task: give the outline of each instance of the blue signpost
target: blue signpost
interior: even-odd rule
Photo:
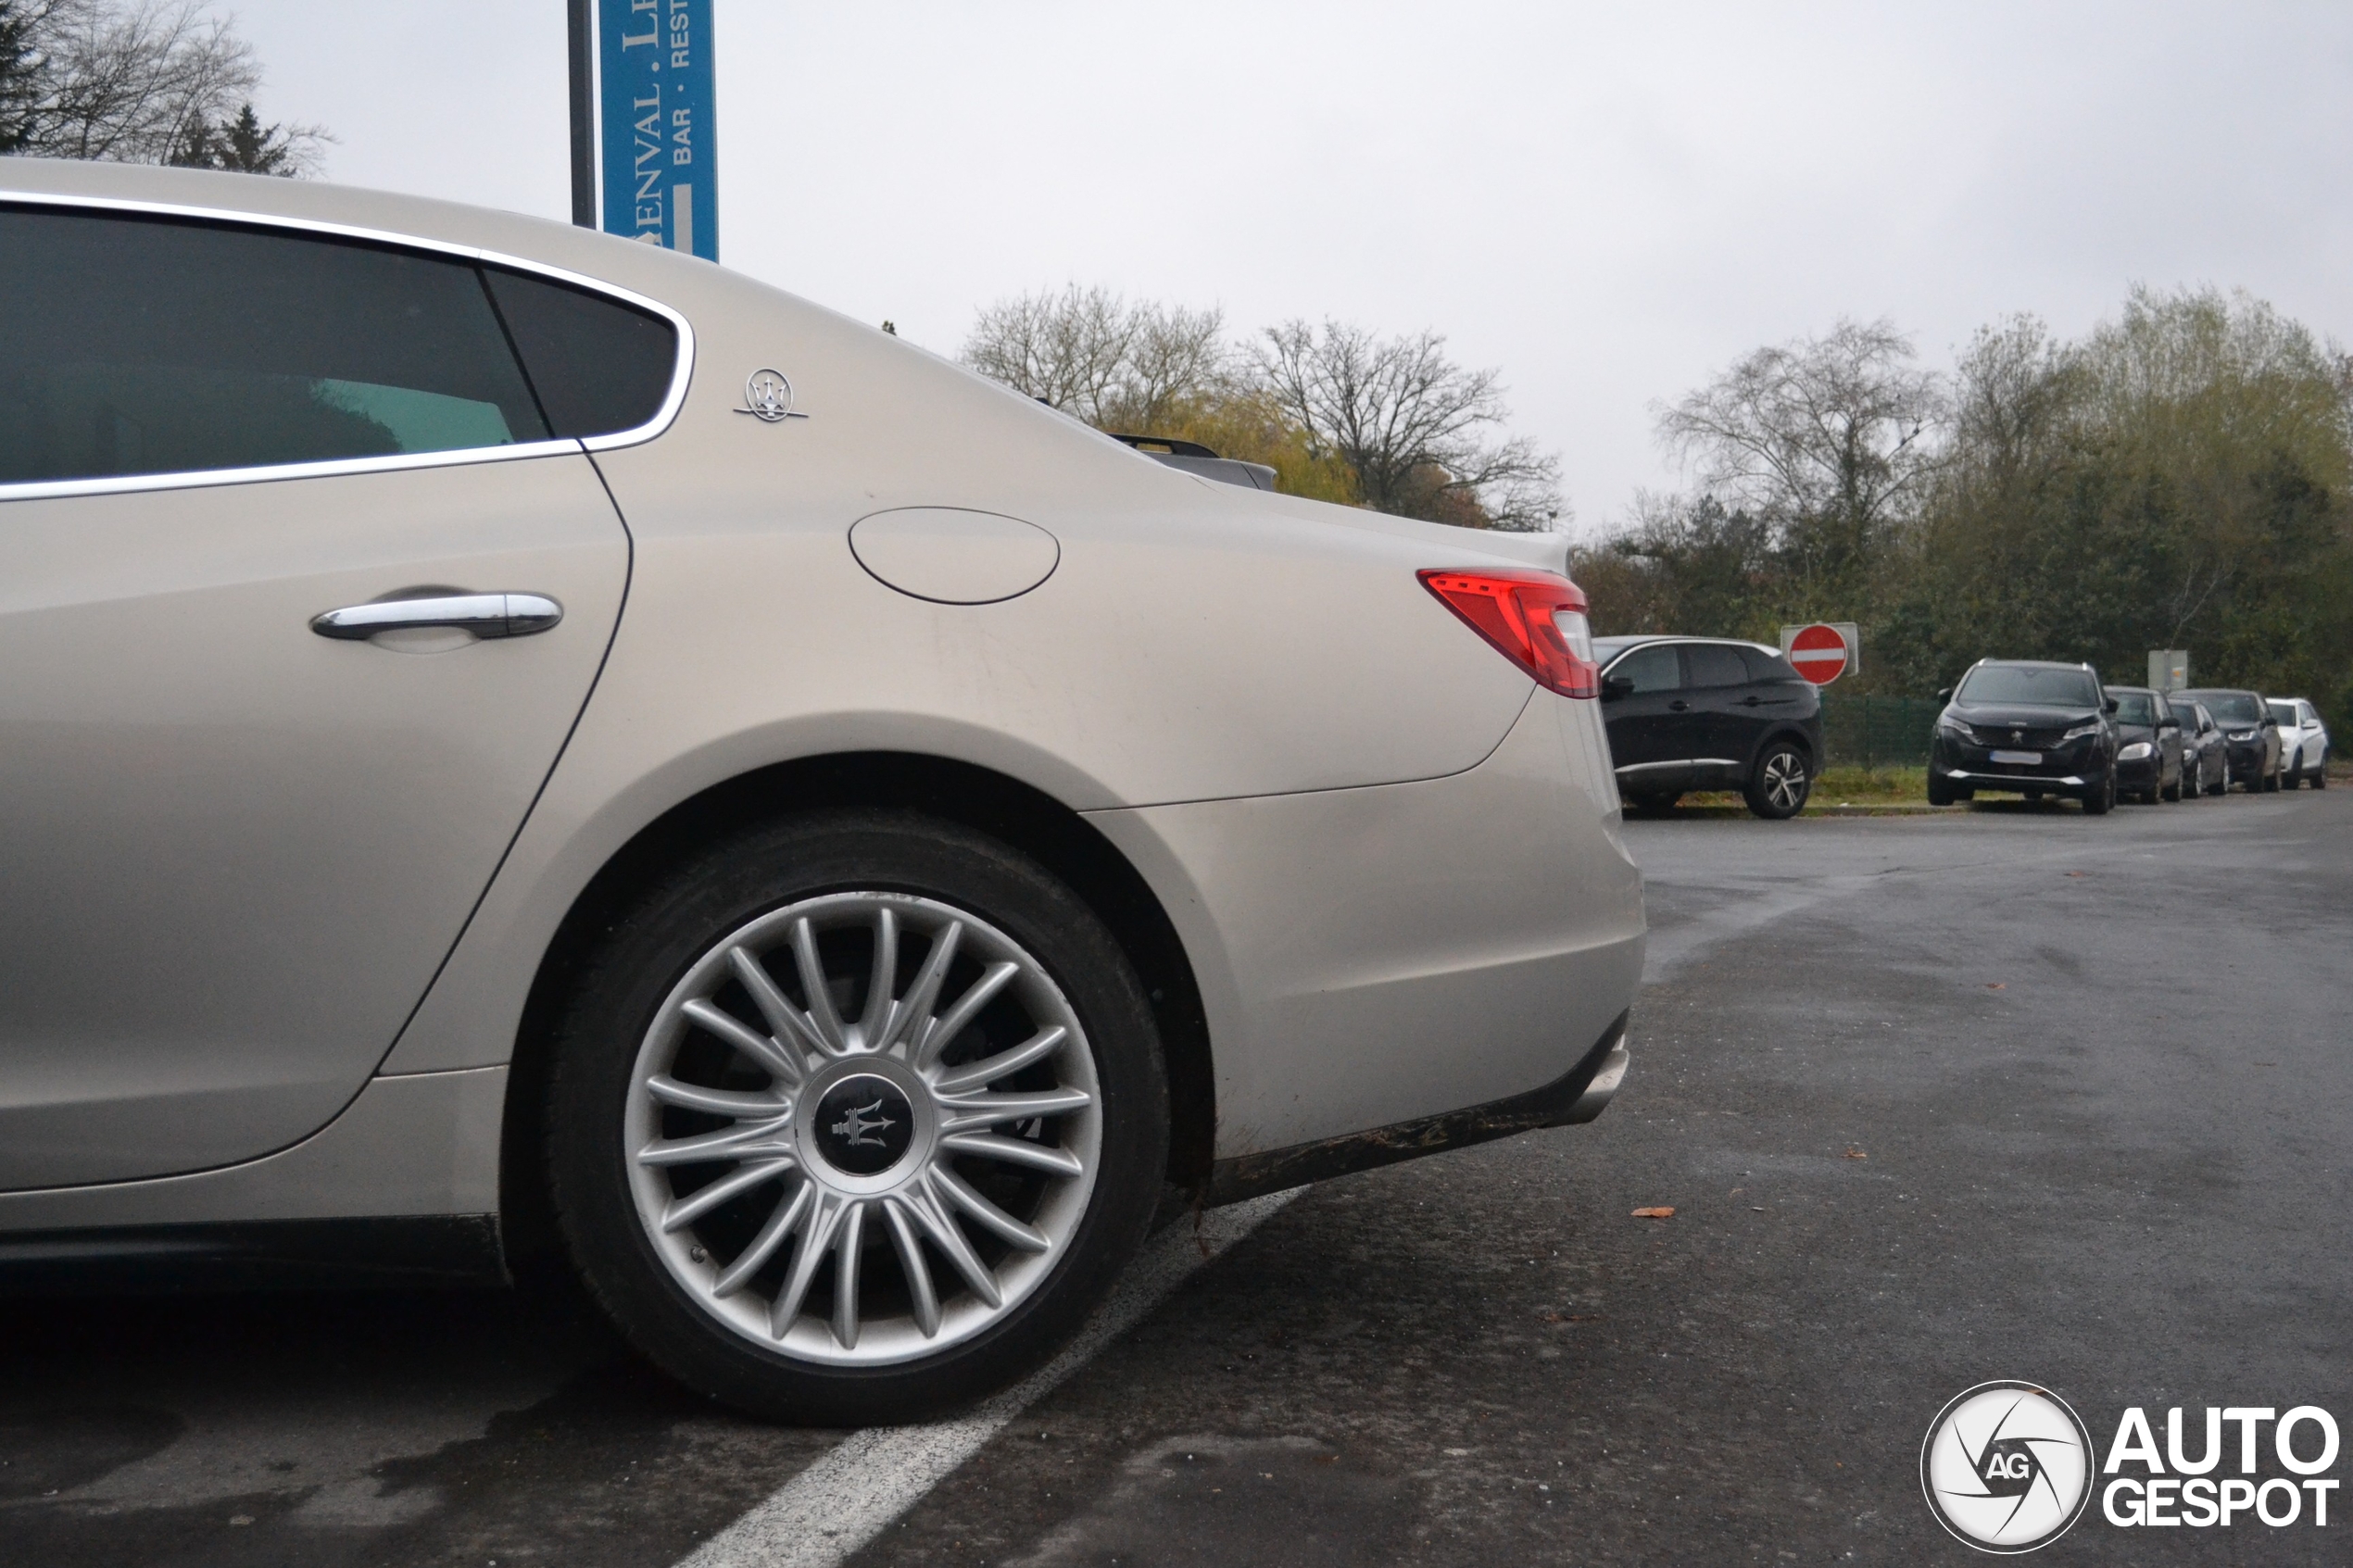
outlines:
[[[601,174],[601,229],[714,260],[718,259],[718,219],[711,0],[573,0],[575,222],[588,205],[580,198],[587,141],[578,121],[589,97],[580,78],[587,63],[583,32],[592,32],[595,41],[598,169]]]

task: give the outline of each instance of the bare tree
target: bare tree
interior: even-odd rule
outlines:
[[[1073,282],[1059,294],[1045,292],[1000,302],[983,310],[963,351],[965,364],[1025,394],[1088,421],[1100,423],[1105,406],[1114,399],[1125,374],[1134,330],[1130,313],[1120,297],[1100,287],[1082,289]]]
[[[128,162],[175,163],[284,174],[313,172],[329,136],[315,126],[263,125],[251,107],[262,74],[255,52],[225,18],[213,15],[203,0],[0,0],[0,148],[48,157]]]
[[[31,151],[44,121],[43,110],[53,94],[49,59],[43,46],[43,28],[56,8],[55,0],[0,0],[0,155]]]
[[[1227,387],[1231,352],[1225,339],[1223,314],[1216,307],[1199,310],[1143,304],[1129,310],[1126,353],[1114,394],[1099,411],[1106,425],[1138,434],[1160,432],[1191,405]]]
[[[1785,545],[1809,576],[1839,576],[1867,564],[1883,531],[1901,510],[1916,502],[1933,464],[1927,434],[1944,409],[1940,382],[1914,366],[1912,343],[1885,320],[1863,325],[1843,318],[1822,337],[1756,350],[1673,406],[1655,408],[1660,442],[1695,467],[1704,484],[1780,528]]]
[[[1083,289],[1073,283],[1058,294],[1046,292],[1000,302],[983,310],[963,351],[963,361],[975,370],[1101,428],[1151,433],[1184,406],[1224,387],[1228,356],[1221,311],[1127,302],[1101,287]]]
[[[1516,530],[1541,530],[1554,525],[1560,509],[1557,459],[1523,438],[1492,439],[1507,415],[1495,370],[1465,370],[1444,355],[1444,337],[1431,332],[1383,340],[1360,328],[1328,320],[1319,330],[1295,320],[1266,331],[1254,361],[1257,374],[1288,412],[1354,470],[1360,497],[1375,509],[1441,521]]]

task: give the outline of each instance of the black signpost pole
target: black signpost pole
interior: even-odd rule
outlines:
[[[592,23],[593,0],[568,0],[572,201],[572,221],[578,226],[598,229],[595,169],[596,151],[593,119]]]

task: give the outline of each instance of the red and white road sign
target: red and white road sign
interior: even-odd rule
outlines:
[[[1828,623],[1815,623],[1796,630],[1787,642],[1787,658],[1799,673],[1813,684],[1827,685],[1845,671],[1853,659],[1849,640],[1839,626]]]

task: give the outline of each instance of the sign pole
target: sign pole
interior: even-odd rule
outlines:
[[[596,27],[601,186],[601,226],[603,231],[717,261],[719,220],[715,153],[715,77],[712,49],[712,0],[598,0]]]
[[[571,158],[572,223],[593,230],[597,224],[592,40],[592,0],[567,0]]]
[[[717,261],[718,241],[712,0],[568,0],[573,222]]]

